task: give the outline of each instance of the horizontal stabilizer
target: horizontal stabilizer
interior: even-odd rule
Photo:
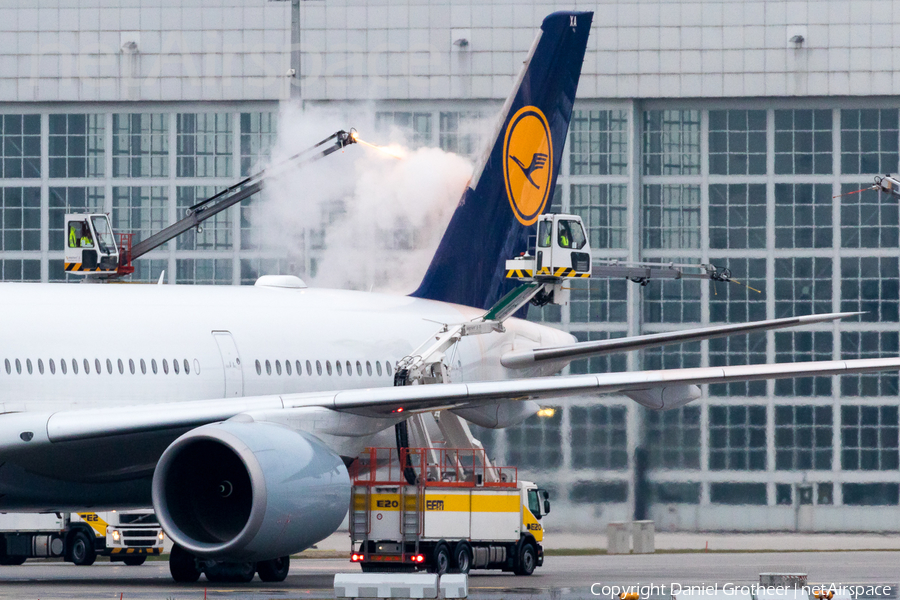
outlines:
[[[650,334],[578,343],[570,345],[509,352],[501,356],[501,364],[508,368],[526,368],[543,361],[569,361],[590,356],[629,351],[656,347],[665,345],[703,340],[818,323],[856,316],[864,313],[857,312],[845,312],[776,319],[729,325],[715,326],[686,330]]]

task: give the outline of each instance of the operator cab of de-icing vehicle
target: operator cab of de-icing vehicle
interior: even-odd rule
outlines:
[[[113,272],[117,270],[119,263],[119,251],[107,214],[65,214],[65,272],[80,273]]]

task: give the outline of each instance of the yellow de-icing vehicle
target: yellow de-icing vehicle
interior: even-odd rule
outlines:
[[[518,481],[516,468],[489,466],[481,449],[401,448],[399,454],[393,448],[371,449],[355,466],[350,525],[353,550],[351,561],[360,563],[363,571],[399,571],[426,570],[439,573],[455,572],[466,573],[471,569],[498,569],[528,576],[543,563],[543,528],[540,519],[550,511],[549,494],[530,482]]]

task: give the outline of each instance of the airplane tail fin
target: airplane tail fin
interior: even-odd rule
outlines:
[[[531,226],[549,206],[554,191],[592,20],[593,12],[555,12],[546,17],[512,92],[505,104],[490,146],[481,160],[452,218],[421,284],[411,296],[484,308],[492,306],[510,287],[505,278],[505,261],[526,250]]]

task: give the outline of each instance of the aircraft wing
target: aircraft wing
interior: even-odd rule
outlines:
[[[900,369],[900,357],[889,358],[660,370],[468,383],[362,389],[336,392],[254,397],[229,400],[210,400],[113,408],[63,411],[52,414],[26,413],[5,416],[0,449],[25,446],[33,441],[20,439],[20,431],[32,431],[36,442],[66,442],[137,433],[172,431],[229,419],[243,413],[265,412],[317,407],[375,417],[399,417],[398,413],[457,408],[473,408],[498,401],[554,399],[569,396],[662,390],[658,396],[664,400],[666,388],[676,390],[685,386],[736,381],[864,373]],[[656,409],[675,408],[664,403]],[[684,404],[687,400],[677,400],[676,405]]]
[[[569,345],[508,352],[501,356],[501,364],[508,368],[525,368],[544,361],[573,360],[590,356],[651,348],[670,344],[691,342],[696,341],[824,322],[860,315],[860,312],[843,312],[776,319],[737,324],[707,327],[585,342]]]

